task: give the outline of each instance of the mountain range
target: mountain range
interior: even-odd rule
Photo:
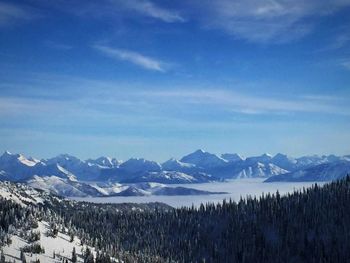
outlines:
[[[123,162],[115,158],[101,157],[95,159],[81,160],[77,157],[66,154],[62,154],[52,158],[41,160],[19,154],[13,154],[7,151],[0,157],[0,181],[24,182],[34,187],[65,196],[104,196],[157,195],[162,194],[166,195],[183,194],[211,194],[210,192],[198,191],[194,189],[182,187],[173,188],[168,184],[181,184],[200,183],[245,178],[266,178],[266,182],[289,181],[328,181],[340,178],[350,172],[350,156],[319,155],[306,156],[295,158],[279,153],[274,156],[263,154],[259,156],[245,157],[235,153],[227,153],[218,155],[201,150],[198,150],[179,159],[172,158],[165,162],[161,163],[141,158],[132,158]],[[154,183],[158,184],[155,188]]]

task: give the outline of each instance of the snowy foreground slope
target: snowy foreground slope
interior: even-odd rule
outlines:
[[[80,239],[75,236],[72,242],[70,236],[59,231],[56,237],[48,236],[47,232],[50,232],[49,222],[42,221],[38,223],[38,227],[27,231],[28,232],[32,231],[40,233],[40,238],[38,244],[43,248],[44,252],[39,254],[33,253],[24,253],[24,256],[27,262],[35,261],[39,260],[41,262],[62,262],[63,260],[67,260],[71,261],[73,249],[75,249],[77,258],[77,262],[84,262],[84,258],[83,254],[87,247],[96,258],[96,249],[90,246],[83,245]],[[30,243],[16,233],[11,236],[12,243],[3,247],[3,252],[7,261],[14,262],[23,262],[21,258],[21,249],[26,246],[30,245]],[[114,260],[114,262],[119,262],[118,260]]]
[[[49,234],[51,230],[50,225],[48,222],[30,219],[25,221],[29,221],[33,220],[35,223],[28,228],[26,227],[12,228],[9,232],[10,244],[7,244],[2,247],[2,253],[5,257],[6,261],[11,262],[23,262],[23,256],[27,262],[37,261],[44,262],[61,262],[66,259],[70,261],[72,257],[73,249],[75,249],[77,257],[77,262],[84,262],[83,257],[83,252],[88,248],[96,258],[96,251],[94,248],[84,245],[83,244],[80,239],[75,236],[72,237],[67,234],[68,230],[69,229],[60,229],[54,237]],[[46,203],[50,203],[54,200],[61,202],[61,198],[53,196],[42,191],[39,191],[22,184],[15,184],[3,182],[4,183],[0,183],[0,197],[18,204],[24,207],[42,205]],[[21,250],[25,247],[35,243],[28,241],[28,237],[33,232],[37,234],[35,245],[36,243],[43,249],[42,253],[22,253]],[[63,230],[67,233],[62,233]]]
[[[183,157],[179,160],[172,158],[162,164],[141,158],[132,158],[124,162],[118,160],[114,158],[102,157],[83,161],[73,156],[64,154],[48,159],[39,160],[19,154],[13,154],[6,151],[0,158],[0,181],[8,181],[25,183],[35,188],[41,189],[58,195],[76,197],[131,196],[168,195],[199,195],[218,194],[193,189],[189,187],[171,187],[170,184],[181,184],[202,183],[247,178],[267,178],[266,182],[287,181],[329,181],[343,177],[350,172],[350,156],[318,155],[295,158],[279,153],[274,156],[267,154],[245,158],[237,154],[231,154],[227,153],[220,156],[202,150],[198,150]]]
[[[67,262],[93,262],[86,259],[91,258],[100,259],[100,262],[125,262],[128,257],[128,252],[117,252],[119,259],[109,256],[113,251],[103,250],[98,248],[98,244],[91,238],[89,233],[94,229],[91,228],[86,232],[62,217],[60,211],[66,210],[74,213],[85,210],[98,210],[107,212],[120,213],[128,213],[133,211],[144,212],[159,211],[163,209],[173,209],[166,205],[158,203],[142,204],[115,204],[97,205],[89,203],[71,201],[58,196],[53,195],[41,190],[36,190],[25,184],[5,182],[0,182],[0,261],[4,259],[8,262]],[[72,259],[76,257],[76,261]]]

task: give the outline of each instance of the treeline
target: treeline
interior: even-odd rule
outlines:
[[[281,197],[279,193],[265,195],[257,199],[248,197],[237,202],[229,201],[218,204],[206,204],[199,207],[184,208],[165,211],[161,209],[152,211],[141,212],[129,211],[119,212],[114,209],[96,208],[90,210],[89,205],[76,203],[72,209],[63,209],[59,211],[60,216],[80,230],[80,234],[92,245],[104,250],[113,255],[124,255],[128,253],[131,259],[143,262],[167,261],[190,262],[344,262],[350,258],[350,176],[339,181],[328,184],[322,187],[316,186]]]
[[[350,258],[350,176],[341,180],[327,184],[322,187],[316,186],[283,196],[278,193],[264,195],[257,199],[249,197],[238,202],[228,201],[218,204],[206,204],[199,207],[172,209],[155,205],[150,209],[120,209],[120,206],[111,204],[97,204],[57,201],[36,209],[16,207],[5,207],[3,199],[0,203],[7,212],[0,217],[8,215],[5,220],[1,217],[0,222],[15,221],[32,213],[56,224],[58,229],[68,229],[71,235],[78,235],[83,243],[96,247],[100,252],[98,262],[107,262],[107,257],[112,256],[125,262],[316,262],[347,262]],[[9,229],[9,223],[1,224],[1,230]]]
[[[30,215],[31,213],[30,209],[22,207],[18,204],[4,198],[0,196],[0,247],[6,244],[10,244],[11,240],[10,235],[15,232],[16,229],[21,226],[25,217]]]

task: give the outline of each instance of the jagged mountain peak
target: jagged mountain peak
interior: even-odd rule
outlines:
[[[289,157],[285,154],[281,153],[276,153],[278,154],[275,154],[273,158],[284,158]]]
[[[13,154],[8,151],[5,151],[1,157],[0,155],[0,162],[7,163],[12,162],[19,163],[26,166],[33,166],[38,162],[30,159],[28,159],[22,154]]]
[[[224,164],[228,162],[224,159],[214,154],[207,152],[204,151],[200,149],[196,151],[185,156],[180,159],[181,162],[194,164],[199,167],[219,166]]]
[[[222,158],[230,162],[232,162],[243,161],[244,159],[245,158],[240,155],[236,153],[224,153],[226,154],[222,154],[221,157]]]
[[[0,156],[1,159],[17,158],[24,156],[21,154],[15,153],[17,154],[13,154],[7,150]]]

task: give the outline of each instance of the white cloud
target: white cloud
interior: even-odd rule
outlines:
[[[107,56],[120,60],[127,61],[144,68],[150,70],[162,72],[165,72],[165,65],[166,64],[161,61],[154,58],[148,57],[136,52],[128,50],[123,49],[111,48],[107,46],[98,45],[94,45],[93,47]]]
[[[35,15],[27,8],[12,4],[8,3],[1,3],[0,1],[0,26],[7,26],[18,20],[29,20],[35,17]]]
[[[309,18],[314,17],[312,18],[330,15],[342,8],[350,6],[350,0],[311,0],[307,1],[301,0],[284,1],[280,0],[241,0],[233,1],[229,0],[211,1],[207,0],[195,1],[197,7],[205,14],[198,16],[200,20],[206,28],[220,29],[238,38],[244,39],[253,42],[267,43],[268,42],[286,42],[301,38],[312,31],[314,25]]]
[[[153,18],[163,20],[161,21],[169,23],[178,22],[185,22],[185,19],[177,13],[173,11],[162,8],[149,1],[143,0],[130,0],[126,1],[121,1],[123,2],[118,1],[116,2],[120,3],[129,9],[137,12],[145,16],[151,17]]]

